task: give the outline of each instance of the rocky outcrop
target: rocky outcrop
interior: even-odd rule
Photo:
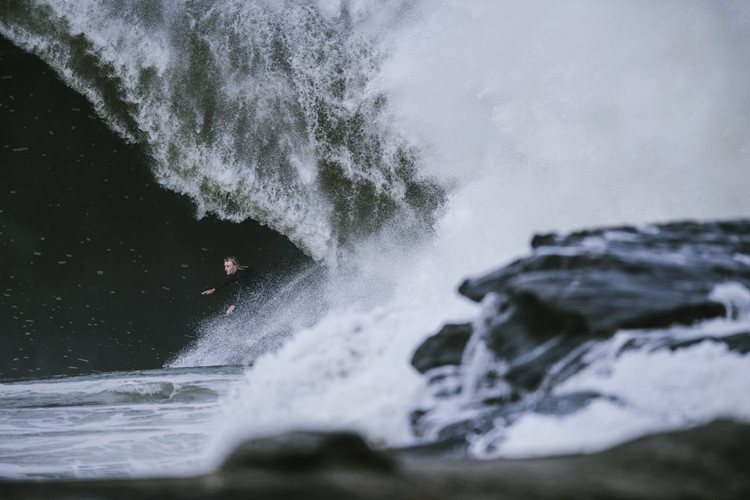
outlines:
[[[449,365],[460,365],[464,350],[472,332],[471,324],[449,324],[442,327],[441,331],[427,339],[415,352],[412,359],[412,364],[419,372],[424,373],[433,368]]]
[[[133,499],[150,500],[190,499],[194,500],[259,499],[414,499],[433,500],[467,498],[478,500],[498,500],[522,498],[568,498],[631,499],[745,499],[750,495],[750,425],[724,421],[693,429],[648,436],[596,454],[520,460],[454,460],[435,458],[401,458],[398,451],[391,451],[390,467],[373,466],[370,460],[347,460],[354,438],[345,434],[345,446],[339,446],[340,433],[327,438],[320,434],[281,436],[243,445],[242,455],[257,447],[264,458],[260,461],[235,461],[212,474],[191,478],[173,478],[48,482],[0,482],[0,497],[6,500],[56,500],[85,498],[91,500]],[[309,460],[312,455],[323,457],[343,451],[340,459],[319,461],[313,468]],[[361,457],[364,450],[357,444],[357,455]],[[369,450],[368,454],[380,457],[382,453]]]
[[[689,222],[667,224],[642,228],[623,227],[576,233],[566,236],[548,235],[535,237],[532,242],[533,254],[485,276],[465,281],[459,289],[462,294],[479,302],[489,293],[501,294],[531,312],[556,322],[562,320],[578,331],[582,330],[592,335],[608,335],[621,328],[655,328],[719,316],[725,313],[725,305],[708,296],[717,284],[729,281],[750,284],[750,220],[700,224]]]
[[[628,342],[621,349],[661,348],[680,349],[702,341],[707,337],[682,340],[660,335],[657,330],[719,317],[735,317],[750,308],[750,220],[737,220],[706,223],[680,222],[640,227],[618,227],[579,232],[564,236],[551,234],[533,237],[531,254],[484,276],[466,280],[458,290],[469,299],[483,303],[483,314],[471,326],[462,326],[461,342],[449,343],[451,326],[428,340],[414,353],[413,366],[427,375],[435,398],[412,414],[415,433],[449,441],[485,432],[499,421],[512,422],[514,416],[528,410],[546,412],[555,407],[580,408],[601,395],[590,393],[551,396],[551,389],[586,366],[585,355],[593,346],[623,329],[652,329],[654,334],[639,343]],[[743,331],[715,338],[741,354],[749,351],[750,335]],[[452,422],[431,420],[436,406],[459,405],[451,413],[464,415],[463,420]],[[458,357],[467,343],[477,352]],[[526,395],[533,393],[534,399],[524,400]]]
[[[227,457],[221,467],[222,471],[229,472],[252,468],[296,471],[313,470],[341,466],[387,471],[393,469],[394,463],[391,456],[374,450],[357,434],[349,432],[327,432],[299,431],[276,436],[254,439],[241,444]]]

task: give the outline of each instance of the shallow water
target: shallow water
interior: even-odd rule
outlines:
[[[228,393],[233,382],[241,378],[242,368],[229,366],[182,369],[170,369],[109,373],[5,383],[0,384],[0,431],[3,437],[0,447],[0,477],[17,479],[34,479],[147,476],[198,472],[206,467],[204,451],[212,430],[210,423],[220,414],[220,398]]]

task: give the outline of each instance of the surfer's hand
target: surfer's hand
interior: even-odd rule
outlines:
[[[232,314],[236,306],[232,305],[227,309],[226,314],[227,315],[228,315]]]
[[[211,290],[207,290],[201,293],[203,295],[211,294],[215,292],[215,289],[209,289]]]

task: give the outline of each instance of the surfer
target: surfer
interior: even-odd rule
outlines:
[[[232,283],[237,283],[239,286],[237,294],[237,299],[234,304],[230,305],[226,312],[226,316],[232,314],[241,299],[245,301],[255,296],[257,296],[261,287],[261,282],[259,274],[246,266],[242,266],[235,257],[231,256],[224,259],[224,269],[227,276],[224,282],[219,285],[215,288],[203,291],[201,295],[208,295]]]

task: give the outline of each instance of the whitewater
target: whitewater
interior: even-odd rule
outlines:
[[[150,3],[33,2],[28,10],[1,15],[0,33],[48,62],[67,84],[91,100],[100,117],[126,140],[149,145],[156,179],[165,187],[190,197],[199,218],[209,213],[237,222],[250,218],[278,230],[327,269],[306,271],[283,285],[267,308],[243,322],[208,318],[198,329],[199,337],[160,371],[0,383],[0,429],[13,439],[0,445],[0,476],[18,478],[180,475],[210,470],[243,439],[296,429],[350,429],[361,433],[377,447],[409,446],[425,441],[411,430],[409,414],[432,394],[409,362],[417,346],[445,324],[477,321],[483,309],[457,293],[459,283],[528,253],[534,233],[683,219],[748,217],[750,110],[750,6],[741,1],[600,2],[593,0],[512,2],[466,1],[170,2]],[[645,433],[698,425],[720,417],[750,421],[750,398],[740,382],[750,377],[747,358],[707,341],[676,352],[642,349],[617,358],[612,355],[625,340],[649,333],[624,329],[593,353],[592,363],[558,389],[596,389],[618,397],[624,404],[599,401],[572,415],[521,417],[513,426],[478,436],[469,451],[477,458],[597,451]],[[730,335],[750,328],[750,301],[743,291],[732,300],[735,316],[663,331],[674,338]],[[51,443],[60,450],[42,459],[38,451]]]

